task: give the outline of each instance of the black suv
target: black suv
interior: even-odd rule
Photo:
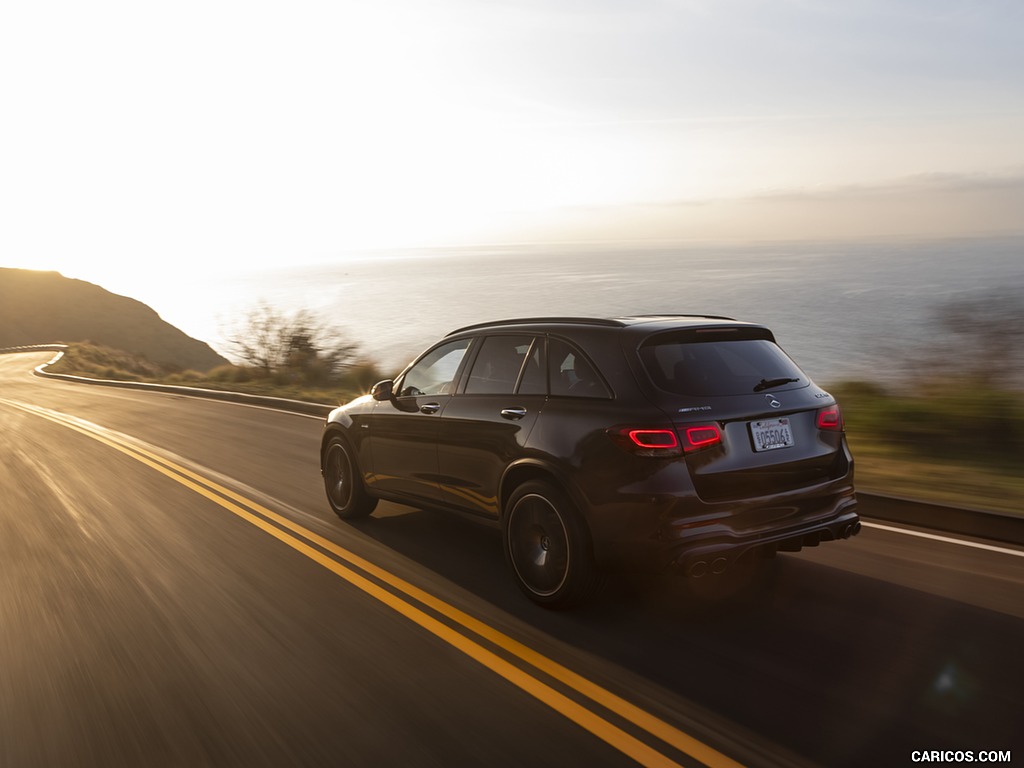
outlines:
[[[321,466],[330,505],[342,519],[370,515],[380,498],[420,507],[455,509],[501,522],[504,553],[519,586],[534,602],[549,606],[567,605],[587,595],[601,570],[625,568],[680,572],[690,577],[722,573],[740,558],[757,558],[854,535],[860,531],[853,485],[853,461],[846,444],[842,414],[833,396],[816,386],[777,345],[768,327],[722,317],[658,315],[609,319],[563,318],[517,319],[471,326],[454,331],[415,360],[394,380],[379,382],[369,394],[331,412],[322,437]]]

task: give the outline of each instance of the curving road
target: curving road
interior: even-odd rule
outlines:
[[[548,613],[525,602],[505,573],[498,532],[477,522],[386,504],[368,521],[349,526],[334,518],[323,499],[317,462],[320,421],[310,417],[202,399],[42,380],[29,372],[53,353],[0,355],[0,766],[511,765],[909,765],[913,750],[996,750],[1024,760],[1019,724],[1024,677],[1024,556],[1005,544],[926,538],[888,527],[867,527],[859,538],[780,558],[769,585],[752,604],[710,609],[671,579],[617,578],[596,603],[571,613]]]

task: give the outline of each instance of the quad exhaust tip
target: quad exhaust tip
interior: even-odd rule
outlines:
[[[701,578],[709,574],[719,575],[725,572],[729,566],[729,561],[724,557],[719,557],[710,562],[703,560],[697,561],[690,566],[686,574],[693,578]],[[810,547],[819,545],[821,538],[820,533],[810,535],[794,542],[783,542],[777,545],[779,551],[798,551],[806,546]],[[857,521],[839,530],[839,537],[845,540],[857,535],[861,532],[861,523]]]
[[[714,560],[709,564],[707,561],[702,560],[695,563],[689,568],[688,575],[694,578],[700,578],[705,576],[710,573],[715,575],[719,575],[725,572],[729,565],[728,559],[721,557]]]

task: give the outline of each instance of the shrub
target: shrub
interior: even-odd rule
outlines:
[[[845,382],[831,388],[844,409],[849,434],[862,445],[874,444],[903,452],[938,458],[953,458],[965,463],[1019,467],[1024,457],[1024,394],[984,385],[973,379],[964,378],[957,380],[947,379],[945,388],[914,394],[894,394],[868,382]]]

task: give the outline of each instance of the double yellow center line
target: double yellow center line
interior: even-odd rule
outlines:
[[[712,768],[738,768],[739,763],[598,685],[462,611],[291,520],[246,497],[136,443],[124,435],[70,415],[26,403],[0,398],[0,403],[43,418],[76,431],[109,446],[171,478],[289,546],[454,647],[642,765],[649,766],[676,766],[680,764],[607,719],[508,659],[516,659],[628,723],[692,759]],[[507,655],[503,656],[482,644],[481,640]]]

